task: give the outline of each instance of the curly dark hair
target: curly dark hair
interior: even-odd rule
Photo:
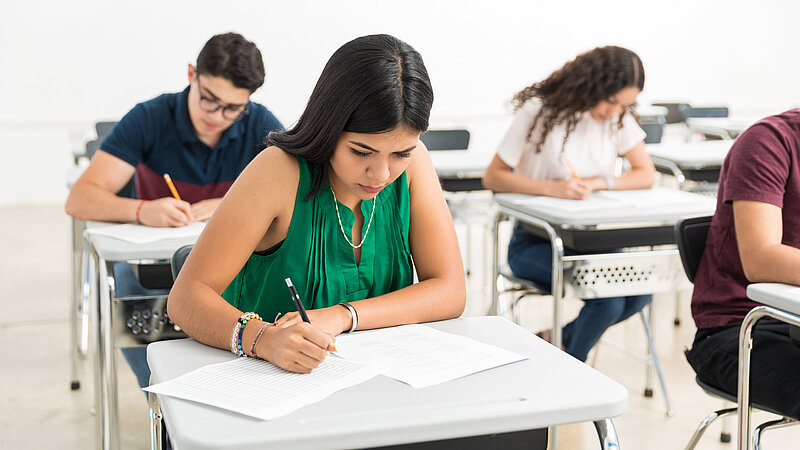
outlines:
[[[535,146],[535,152],[539,152],[548,135],[556,125],[566,122],[566,132],[562,144],[562,152],[570,133],[575,129],[581,114],[627,87],[636,87],[641,91],[644,86],[645,75],[641,59],[633,51],[615,46],[599,47],[579,55],[542,81],[534,83],[517,93],[511,101],[517,111],[529,99],[536,97],[541,100],[541,108],[532,122],[528,138]],[[542,130],[538,136],[534,136],[534,131],[541,122]],[[622,123],[623,111],[618,124],[621,129]],[[636,117],[632,108],[626,110]]]

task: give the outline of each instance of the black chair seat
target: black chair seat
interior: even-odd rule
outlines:
[[[737,404],[737,395],[729,393],[723,390],[704,382],[699,377],[695,377],[696,382],[704,391],[710,395],[724,399]],[[754,408],[772,413],[780,416],[784,416],[784,414],[774,409],[761,404],[757,403],[751,401],[751,406]]]

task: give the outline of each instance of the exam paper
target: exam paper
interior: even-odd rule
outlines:
[[[346,359],[374,366],[385,375],[417,388],[427,387],[482,371],[528,358],[522,355],[466,337],[443,332],[424,325],[406,325],[402,326],[338,336],[336,340],[337,354]]]
[[[695,202],[706,202],[714,200],[704,198],[697,195],[672,189],[656,187],[648,189],[609,191],[595,191],[588,198],[581,200],[574,200],[542,196],[521,196],[513,201],[518,205],[535,207],[542,209],[552,209],[567,213],[611,209],[628,208],[632,207],[639,208],[656,208],[680,204],[689,204]]]
[[[232,361],[206,366],[169,381],[146,387],[145,391],[203,403],[264,420],[272,419],[286,415],[306,405],[317,402],[340,390],[359,384],[379,374],[377,370],[367,365],[329,355],[320,365],[309,374],[299,374],[286,371],[266,361],[249,358],[239,358]]]
[[[186,237],[199,236],[205,227],[206,222],[195,222],[187,226],[181,227],[153,227],[135,224],[124,224],[90,228],[84,231],[88,235],[92,235],[105,236],[137,244],[142,244],[167,239],[182,238]]]

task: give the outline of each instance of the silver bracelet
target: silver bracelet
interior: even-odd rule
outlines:
[[[357,313],[355,309],[350,303],[344,302],[345,303],[340,303],[340,305],[348,309],[351,315],[352,319],[352,326],[350,330],[348,330],[348,332],[352,332],[356,330],[358,322],[358,318]]]
[[[605,179],[605,181],[607,185],[607,190],[613,190],[614,182],[614,178],[612,177],[606,176]]]

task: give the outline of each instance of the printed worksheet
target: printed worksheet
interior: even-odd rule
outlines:
[[[350,361],[334,356],[329,356],[309,374],[291,373],[266,361],[250,358],[240,358],[227,362],[206,366],[174,379],[147,387],[146,391],[203,403],[264,420],[272,419],[286,415],[306,405],[317,402],[338,391],[363,382],[380,374],[372,367],[358,362]]]
[[[385,375],[418,388],[430,386],[510,363],[526,359],[528,357],[498,347],[482,343],[470,338],[440,331],[424,325],[406,325],[401,326],[338,336],[336,342],[338,354],[346,359],[374,366]]]

